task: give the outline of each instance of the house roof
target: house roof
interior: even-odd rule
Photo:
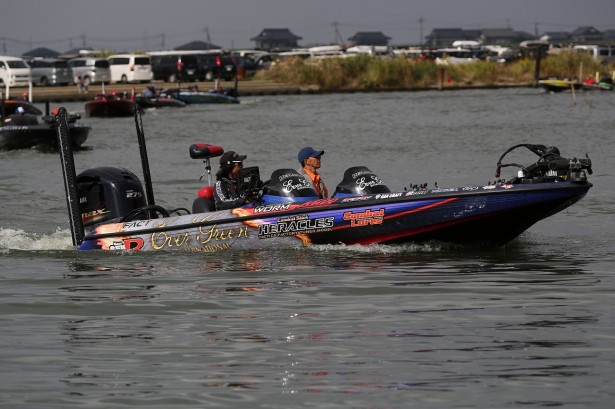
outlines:
[[[435,28],[427,38],[435,40],[437,39],[450,40],[473,40],[479,38],[481,34],[481,30],[466,30],[459,28]]]
[[[193,41],[179,46],[174,48],[174,50],[202,50],[217,49],[221,49],[221,47],[217,45],[203,41],[202,41],[196,40],[198,41]]]
[[[600,35],[603,33],[598,30],[592,26],[581,26],[571,32],[571,36],[593,35]]]
[[[22,54],[22,57],[26,58],[45,57],[56,57],[60,55],[61,54],[57,51],[47,48],[43,47],[39,47],[26,52],[26,53]]]
[[[348,40],[353,41],[355,41],[359,39],[364,41],[369,40],[389,40],[392,38],[390,37],[385,35],[383,32],[379,31],[380,32],[358,32],[352,37],[348,38]]]
[[[256,36],[250,39],[252,41],[295,41],[303,38],[294,34],[287,28],[265,28]]]
[[[508,28],[493,28],[491,29],[484,29],[480,30],[482,35],[486,38],[493,38],[506,39],[504,38],[514,39],[518,38],[518,34],[515,30]]]

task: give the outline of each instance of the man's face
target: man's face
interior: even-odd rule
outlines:
[[[320,168],[321,164],[321,160],[320,156],[316,157],[310,157],[306,160],[306,164],[311,166],[315,168],[316,169]]]
[[[234,165],[230,173],[231,179],[236,179],[239,171],[242,167],[243,169],[243,163],[234,163]]]

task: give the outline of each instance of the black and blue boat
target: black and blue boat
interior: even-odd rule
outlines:
[[[10,150],[35,148],[42,150],[58,150],[56,115],[49,112],[49,105],[46,104],[46,115],[30,102],[22,100],[0,100],[0,150]],[[71,143],[73,148],[79,148],[85,143],[91,130],[90,126],[79,121],[80,114],[72,114],[67,117]],[[21,114],[14,114],[19,107]]]
[[[403,243],[435,240],[444,242],[504,245],[538,222],[567,208],[583,198],[592,186],[586,177],[593,172],[590,158],[563,157],[558,148],[537,144],[520,144],[507,149],[496,164],[497,183],[481,186],[469,186],[392,192],[378,176],[365,167],[354,167],[347,170],[331,198],[319,199],[311,186],[293,169],[278,169],[262,187],[258,168],[248,168],[239,177],[239,188],[253,191],[255,186],[263,188],[253,204],[230,210],[214,210],[212,200],[212,186],[206,186],[199,191],[190,211],[185,208],[170,210],[155,204],[140,116],[137,108],[135,118],[141,151],[144,183],[128,169],[111,167],[89,169],[76,176],[70,148],[62,151],[73,242],[81,250],[115,250],[212,252],[269,247],[291,247],[325,244],[368,245],[374,243]],[[204,162],[207,171],[211,170],[210,159],[222,155],[222,147],[199,143],[189,146],[190,157]],[[527,149],[538,158],[528,166],[502,162],[508,153],[519,148]],[[501,168],[517,167],[517,175],[507,180],[500,178]],[[62,139],[67,137],[68,129],[63,126],[59,133]]]

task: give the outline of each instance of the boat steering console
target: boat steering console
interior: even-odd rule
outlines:
[[[516,177],[507,182],[512,184],[525,183],[541,183],[559,181],[584,182],[588,180],[585,170],[590,176],[593,172],[592,167],[592,162],[586,153],[586,158],[568,158],[562,157],[558,148],[554,146],[548,146],[537,144],[518,144],[508,149],[502,154],[497,163],[496,168],[495,177],[499,179],[501,168],[509,167],[516,167],[521,169]],[[536,162],[528,166],[523,166],[516,163],[509,163],[503,164],[502,161],[505,156],[514,150],[521,147],[525,148],[536,154],[539,158]]]

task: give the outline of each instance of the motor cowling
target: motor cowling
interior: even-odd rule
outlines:
[[[278,169],[272,173],[271,178],[263,189],[262,201],[267,204],[302,202],[319,199],[317,192],[308,180],[302,175],[295,170],[291,169]]]
[[[333,197],[340,197],[361,195],[383,193],[390,193],[390,190],[378,176],[365,166],[358,166],[356,167],[351,167],[345,171],[343,179],[336,188]]]
[[[85,227],[121,218],[133,210],[146,206],[146,197],[141,183],[135,174],[124,168],[101,167],[86,170],[77,176],[77,185],[80,213]]]

